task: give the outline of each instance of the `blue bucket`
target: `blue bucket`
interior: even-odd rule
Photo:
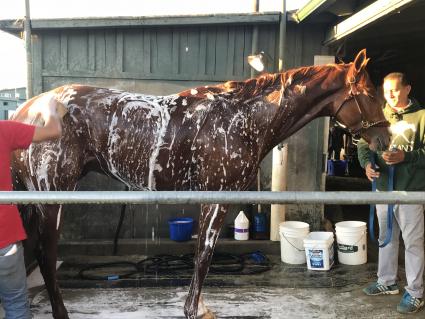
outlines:
[[[187,241],[191,239],[193,226],[193,219],[191,218],[176,218],[168,221],[169,225],[170,235],[170,239],[176,241]]]
[[[329,176],[344,176],[346,171],[347,163],[345,160],[328,160],[327,165],[327,172]]]

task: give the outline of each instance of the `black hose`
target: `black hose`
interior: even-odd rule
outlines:
[[[125,215],[126,207],[128,205],[124,204],[122,206],[121,204],[121,209],[119,221],[117,226],[114,238],[113,247],[113,254],[114,256],[117,255],[117,250],[119,235],[121,230]],[[126,184],[125,189],[125,191],[129,191],[129,188]]]
[[[79,276],[84,279],[95,280],[115,280],[120,279],[127,278],[139,272],[135,263],[131,262],[120,261],[116,262],[112,262],[93,264],[85,267],[79,271]],[[101,272],[105,268],[107,269],[113,267],[124,267],[132,268],[132,270],[122,271],[115,273],[111,273],[104,275],[97,274],[93,274],[93,271]]]
[[[96,280],[113,280],[132,277],[137,274],[152,275],[165,274],[169,275],[190,274],[194,268],[194,254],[187,254],[182,256],[166,255],[158,255],[135,262],[121,261],[95,264],[86,266],[79,271],[79,277],[83,279]],[[273,267],[271,261],[263,254],[259,251],[251,253],[238,255],[223,253],[214,253],[209,270],[210,273],[224,275],[249,275],[258,274],[269,270]],[[127,268],[110,274],[93,274],[96,272],[104,272],[107,268],[122,267]]]
[[[192,263],[187,260],[187,259],[176,256],[170,255],[158,255],[153,257],[142,260],[137,263],[137,268],[140,270],[138,271],[146,274],[169,273],[177,271],[187,270],[191,270],[193,267]]]

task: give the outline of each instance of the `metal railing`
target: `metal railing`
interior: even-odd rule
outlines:
[[[386,192],[352,192],[348,191],[334,192],[306,191],[288,191],[284,192],[256,191],[60,191],[41,192],[33,191],[18,191],[8,192],[3,190],[0,194],[0,204],[121,204],[125,203],[134,204],[333,204],[350,205],[373,204],[425,204],[425,192],[406,192],[402,191]]]

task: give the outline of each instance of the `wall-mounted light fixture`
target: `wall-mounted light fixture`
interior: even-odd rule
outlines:
[[[272,67],[273,69],[273,60],[270,56],[270,55],[263,51],[262,51],[257,54],[249,55],[247,58],[248,64],[254,69],[258,72],[273,72]]]
[[[263,72],[265,70],[267,62],[267,57],[264,51],[261,51],[260,53],[253,55],[249,55],[247,58],[249,65],[257,71],[259,72]]]

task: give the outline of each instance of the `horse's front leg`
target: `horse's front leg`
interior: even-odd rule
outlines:
[[[195,268],[190,287],[188,296],[185,303],[184,310],[186,318],[193,319],[197,318],[198,312],[198,305],[203,302],[200,298],[201,291],[204,280],[207,274],[212,257],[215,245],[227,211],[227,206],[217,205],[202,205],[202,210],[199,222],[199,226],[197,247],[195,259]],[[208,312],[205,307],[201,307],[203,311],[198,315],[202,318],[206,318],[205,312]]]
[[[58,319],[69,319],[68,314],[63,302],[62,296],[58,284],[56,274],[57,252],[57,246],[59,238],[61,221],[62,207],[61,205],[45,205],[42,210],[42,212],[38,217],[42,219],[39,238],[40,244],[36,252],[37,258],[41,273],[44,279],[50,300],[52,309],[53,318]]]

